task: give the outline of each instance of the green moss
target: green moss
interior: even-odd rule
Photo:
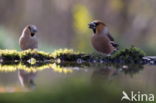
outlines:
[[[142,61],[142,57],[145,56],[145,53],[140,49],[132,46],[132,47],[121,50],[118,51],[111,56],[106,56],[103,54],[98,53],[88,54],[77,52],[71,49],[60,49],[55,51],[51,53],[47,53],[42,51],[32,50],[27,50],[19,52],[20,51],[10,50],[0,50],[0,59],[3,61],[21,61],[23,62],[34,59],[36,60],[36,62],[50,61],[55,61],[59,59],[59,60],[67,62],[80,62],[78,63],[87,62],[91,62],[98,63],[102,61],[102,62],[107,63],[129,63],[133,64],[140,63]]]
[[[121,60],[125,63],[140,63],[141,60],[142,62],[142,57],[146,56],[145,55],[145,52],[140,49],[133,46],[129,48],[128,48],[118,51],[111,56],[112,59],[115,60]]]
[[[70,55],[71,54],[76,55],[81,53],[77,52],[76,52],[72,49],[59,49],[57,50],[56,50],[52,53],[51,54],[52,57],[56,58],[61,56],[62,55]]]
[[[78,60],[78,59],[82,59],[83,58],[84,60],[86,54],[78,52],[73,51],[75,50],[69,49],[61,49],[57,50],[52,53],[51,52],[51,56],[55,58],[56,59],[60,59],[62,61],[69,61],[67,62],[71,61],[69,62],[74,62]]]
[[[19,62],[20,58],[19,53],[17,51],[13,50],[0,50],[0,56],[3,61],[17,61],[18,60]]]
[[[21,52],[20,51],[20,56],[22,61],[26,61],[33,58],[37,60],[35,61],[40,61],[49,60],[53,58],[47,53],[42,51],[32,50],[26,50]]]

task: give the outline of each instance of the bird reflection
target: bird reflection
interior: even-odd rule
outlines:
[[[38,47],[38,40],[36,36],[37,31],[37,27],[34,25],[29,25],[25,27],[22,33],[22,34],[19,39],[19,42],[21,50],[33,49],[37,49]],[[32,72],[27,72],[23,70],[19,70],[18,73],[18,75],[21,85],[32,89],[33,88],[35,87],[34,79],[36,75],[36,73]]]
[[[96,78],[99,79],[101,78],[103,80],[110,80],[115,76],[121,74],[119,73],[123,73],[127,75],[131,75],[131,76],[137,73],[139,73],[139,71],[143,69],[143,66],[138,64],[130,64],[128,65],[123,65],[113,66],[115,67],[111,66],[105,66],[101,67],[101,66],[94,69],[94,71],[92,75],[92,77],[96,79]]]
[[[19,70],[18,73],[18,77],[21,85],[29,89],[32,89],[36,87],[34,80],[37,74],[36,72],[27,72],[23,70]]]
[[[101,78],[103,80],[111,80],[112,78],[113,77],[119,74],[119,70],[116,69],[110,66],[106,66],[98,68],[97,68],[93,71],[92,78],[99,79]]]

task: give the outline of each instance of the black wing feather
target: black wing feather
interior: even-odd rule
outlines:
[[[114,39],[110,34],[109,32],[108,34],[107,34],[109,39],[111,40],[109,41],[114,41]]]

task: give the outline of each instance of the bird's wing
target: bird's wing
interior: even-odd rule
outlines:
[[[110,40],[113,47],[118,48],[120,46],[116,43],[115,43],[114,39],[110,34],[110,33],[107,34],[109,40]]]
[[[113,47],[114,47],[118,48],[119,46],[120,45],[112,41],[111,43]]]
[[[110,34],[109,32],[107,35],[110,40],[110,41],[114,41],[114,39]]]

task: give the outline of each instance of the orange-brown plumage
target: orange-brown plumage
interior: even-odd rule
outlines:
[[[97,51],[107,54],[109,54],[113,52],[115,48],[113,47],[108,39],[109,38],[104,37],[100,35],[99,36],[95,35],[94,35],[91,40],[93,46]]]
[[[93,35],[91,41],[93,46],[96,50],[105,54],[110,54],[114,51],[117,50],[117,46],[119,46],[115,43],[113,38],[110,34],[107,27],[102,21],[98,20],[95,20],[89,24],[89,28],[90,28],[92,29],[94,34]]]

